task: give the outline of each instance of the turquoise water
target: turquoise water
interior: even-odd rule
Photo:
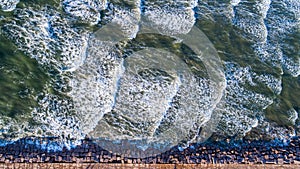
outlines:
[[[241,139],[245,138],[258,139],[284,138],[300,134],[298,114],[300,105],[300,70],[299,15],[300,4],[297,0],[221,1],[194,0],[173,2],[168,0],[118,1],[72,1],[68,0],[40,1],[17,1],[11,0],[11,4],[0,1],[0,23],[1,28],[0,41],[0,135],[2,139],[15,140],[27,136],[57,136],[63,144],[68,144],[69,139],[79,140],[87,136],[108,141],[115,141],[117,146],[123,139],[135,142],[138,148],[144,150],[150,147],[166,147],[204,141],[212,135],[217,139],[230,138]]]

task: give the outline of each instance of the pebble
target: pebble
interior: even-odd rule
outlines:
[[[129,157],[125,154],[121,155],[107,151],[98,146],[90,140],[82,143],[84,144],[69,150],[64,148],[62,152],[47,152],[47,150],[42,150],[32,146],[25,145],[21,140],[5,147],[0,147],[0,163],[10,163],[14,162],[21,163],[25,162],[28,163],[47,163],[51,162],[60,163],[109,163],[132,164],[164,164],[168,163],[175,164],[212,164],[216,165],[221,164],[266,164],[271,165],[278,164],[276,165],[289,164],[300,164],[300,154],[298,146],[300,138],[293,138],[293,144],[282,146],[270,145],[266,142],[261,141],[259,144],[252,142],[248,142],[245,144],[241,144],[238,149],[229,143],[218,146],[217,142],[212,144],[215,146],[210,146],[211,143],[204,143],[200,145],[193,144],[193,149],[188,148],[183,151],[179,151],[175,148],[159,155],[155,155],[144,158],[135,158]],[[294,152],[288,151],[290,149],[296,150]]]

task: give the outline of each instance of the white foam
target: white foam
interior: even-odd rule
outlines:
[[[300,23],[299,22],[300,14],[300,2],[297,0],[285,0],[281,1],[283,2],[287,9],[289,9],[289,11],[293,12],[294,16],[295,14],[296,22]]]
[[[74,106],[71,100],[66,99],[50,94],[46,94],[43,99],[39,100],[39,107],[35,108],[32,113],[35,121],[40,124],[38,125],[39,133],[34,133],[34,136],[38,136],[42,137],[47,136],[52,136],[59,137],[61,142],[67,141],[70,137],[78,140],[84,138],[84,136],[79,128],[79,120],[75,114]]]
[[[93,25],[98,23],[101,19],[100,18],[100,11],[106,8],[107,1],[105,0],[65,0],[62,2],[63,8],[65,11],[67,13],[83,22],[85,22],[89,23]]]
[[[216,111],[219,116],[220,120],[218,127],[218,131],[227,135],[233,136],[235,135],[241,137],[251,130],[255,126],[257,126],[258,121],[257,117],[262,116],[263,112],[262,111],[269,105],[273,103],[272,99],[265,96],[246,89],[244,86],[245,84],[254,85],[252,78],[254,78],[251,72],[251,67],[241,67],[234,63],[226,62],[226,72],[227,86],[223,97],[220,104],[217,105]]]
[[[262,2],[257,4],[258,8],[257,6],[258,9],[257,9],[263,18],[266,18],[269,8],[270,8],[271,0],[262,0]]]
[[[16,6],[19,2],[21,0],[0,0],[0,5],[2,10],[5,11],[13,11],[16,7]]]
[[[236,6],[242,1],[240,0],[231,0],[230,2],[232,6]]]
[[[271,45],[269,42],[265,42],[263,43],[257,43],[253,45],[254,50],[257,56],[262,62],[271,63],[272,65],[272,66],[280,68],[281,70],[280,74],[283,74],[283,71],[281,67],[282,67],[281,63],[283,59],[283,54],[281,49],[280,48],[280,44],[275,44]]]
[[[297,118],[298,120],[298,112],[293,108],[289,110],[288,110],[286,114],[287,114],[289,118],[288,119],[294,126],[296,123]]]
[[[154,25],[161,33],[169,35],[178,34],[185,34],[189,32],[193,26],[195,22],[194,13],[193,9],[197,4],[197,0],[187,1],[182,0],[181,2],[180,0],[174,1],[168,1],[168,3],[164,2],[162,6],[159,1],[155,2],[150,2],[152,1],[145,0],[144,3],[144,7],[145,11],[144,13],[150,20],[156,24],[157,25]]]
[[[258,75],[256,73],[252,73],[252,76],[257,80],[263,83],[277,95],[279,95],[281,93],[282,89],[282,79],[281,77],[277,78],[272,75],[268,74],[264,74]]]
[[[286,128],[288,127],[279,126],[278,124],[270,122],[263,122],[265,123],[261,126],[259,127],[264,127],[263,125],[268,125],[269,130],[268,131],[265,136],[268,136],[274,139],[274,138],[279,139],[286,140],[291,137],[296,136],[295,130],[292,128],[290,127]]]
[[[268,32],[265,24],[264,23],[264,18],[268,10],[269,4],[268,2],[262,3],[258,2],[254,4],[246,6],[242,4],[235,7],[234,15],[233,20],[233,24],[237,26],[238,28],[242,30],[242,33],[246,38],[255,42],[265,42],[267,39]]]
[[[89,47],[88,56],[84,64],[81,68],[74,72],[74,77],[72,80],[71,86],[73,90],[70,92],[70,96],[73,98],[77,113],[80,117],[82,124],[81,128],[83,132],[88,133],[94,128],[105,113],[110,112],[114,105],[115,98],[115,94],[117,90],[117,84],[119,77],[117,76],[121,76],[123,71],[122,64],[122,60],[117,58],[119,57],[113,43],[106,42],[102,42],[96,39],[92,38],[89,42]]]
[[[284,57],[284,60],[282,62],[283,66],[287,71],[287,72],[291,74],[292,76],[297,77],[300,75],[300,57],[293,59],[292,59],[288,57]]]
[[[132,9],[129,11],[124,9],[118,8],[114,8],[115,15],[112,21],[113,23],[117,23],[121,28],[125,37],[127,37],[130,39],[136,38],[135,37],[136,35],[139,30],[140,12],[141,12],[139,6],[136,6],[136,8]],[[138,3],[137,5],[139,5]]]

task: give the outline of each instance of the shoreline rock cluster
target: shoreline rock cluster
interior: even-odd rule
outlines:
[[[62,151],[49,151],[34,144],[27,144],[25,139],[33,139],[31,138],[26,138],[5,146],[0,146],[0,163],[106,163],[135,164],[203,164],[207,165],[214,164],[295,164],[300,165],[300,137],[294,137],[286,142],[276,141],[267,142],[265,141],[231,141],[215,142],[211,141],[200,144],[192,144],[187,148],[181,151],[177,146],[168,151],[158,155],[151,156],[144,158],[134,158],[128,157],[124,154],[121,155],[107,151],[100,147],[91,140],[87,139],[82,141],[82,144],[71,149],[63,148]]]

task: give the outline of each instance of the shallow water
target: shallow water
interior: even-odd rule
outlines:
[[[1,68],[0,93],[0,137],[6,140],[15,140],[27,136],[54,136],[59,138],[61,145],[68,145],[70,139],[77,141],[87,136],[100,140],[99,144],[103,146],[130,144],[131,148],[136,147],[136,151],[144,150],[161,151],[178,144],[184,147],[193,142],[202,142],[213,135],[214,139],[234,138],[239,139],[247,138],[256,139],[286,138],[291,136],[298,135],[299,125],[298,115],[300,102],[300,43],[300,3],[296,0],[218,1],[203,0],[177,1],[162,0],[158,1],[145,0],[141,1],[67,1],[40,1],[36,3],[29,1],[12,1],[0,1],[1,42],[0,47]],[[129,139],[129,143],[121,142]]]

